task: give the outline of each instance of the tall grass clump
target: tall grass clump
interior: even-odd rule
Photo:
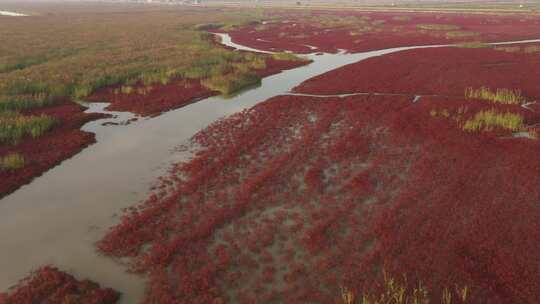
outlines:
[[[25,166],[25,160],[23,156],[17,153],[12,153],[0,158],[0,169],[3,170],[14,170],[22,168]]]
[[[100,13],[88,14],[74,23],[66,23],[65,18],[78,17],[84,11],[70,10],[45,16],[37,22],[21,24],[17,23],[1,24],[0,31],[1,42],[0,49],[0,110],[18,111],[43,106],[41,102],[31,103],[29,98],[20,105],[16,102],[2,103],[5,95],[23,99],[27,96],[45,95],[53,99],[62,98],[83,99],[102,87],[130,85],[141,83],[145,85],[165,84],[182,77],[184,72],[189,79],[203,79],[235,72],[229,65],[241,61],[250,61],[243,53],[225,49],[214,44],[213,35],[203,32],[224,26],[245,26],[264,17],[258,10],[240,11],[214,11],[203,14],[194,11],[182,15],[180,19],[164,7],[148,12],[141,8],[133,8],[135,14],[117,15],[108,8],[96,8]],[[261,67],[261,62],[258,58],[252,65]],[[139,11],[146,12],[136,18],[131,18]]]
[[[491,46],[488,44],[476,41],[474,42],[468,42],[462,43],[456,46],[459,48],[487,48]]]
[[[0,96],[0,112],[11,111],[19,111],[43,107],[53,104],[54,100],[46,94],[38,94],[36,95],[28,95],[6,96]]]
[[[475,114],[473,118],[469,119],[463,124],[462,129],[469,132],[486,131],[491,131],[496,129],[500,129],[507,130],[515,132],[524,129],[524,118],[520,115],[508,112],[504,113],[499,113],[492,109],[489,110],[481,111]]]
[[[45,115],[35,116],[24,116],[16,112],[7,111],[0,113],[0,144],[16,144],[21,139],[28,136],[35,138],[44,134],[48,131],[55,125],[56,121],[55,119]]]
[[[519,46],[497,46],[496,45],[495,50],[500,51],[511,53],[516,53],[521,51],[521,47]]]
[[[410,16],[394,16],[392,19],[395,21],[408,21],[412,20],[412,17]]]
[[[121,86],[120,91],[123,94],[130,94],[134,92],[134,88],[131,86]]]
[[[465,91],[465,97],[471,99],[479,99],[491,101],[496,103],[505,104],[522,104],[526,102],[525,98],[521,95],[521,91],[519,90],[501,89],[497,89],[495,92],[488,88],[484,86],[478,89],[468,88]]]
[[[540,46],[536,45],[532,45],[534,46],[527,46],[524,48],[524,52],[529,54],[532,53],[539,53],[540,51]]]
[[[69,89],[69,91],[62,95],[66,96],[70,96],[78,99],[86,97],[96,90],[110,85],[119,84],[129,83],[135,81],[139,78],[142,78],[144,74],[136,70],[127,72],[108,75],[100,75],[93,78],[86,78],[73,85]]]
[[[35,96],[44,94],[48,96],[48,89],[49,85],[42,81],[34,81],[30,82],[25,79],[18,79],[14,80],[6,79],[0,88],[1,95],[31,95]]]
[[[283,52],[278,52],[280,53],[275,53],[271,55],[273,59],[281,61],[303,61],[304,59],[291,53]]]
[[[207,23],[203,24],[198,24],[194,26],[195,30],[202,31],[207,31],[209,30],[222,28],[222,27],[226,25],[223,23]]]
[[[233,64],[236,63],[250,63],[248,62],[259,60],[255,55],[244,55],[238,52],[229,52],[217,49],[210,55],[202,57],[196,60],[187,68],[181,71],[179,75],[185,78],[192,79],[202,79],[227,74],[233,72]]]
[[[35,57],[23,58],[14,62],[8,63],[0,63],[0,73],[10,72],[13,71],[17,70],[21,70],[28,67],[44,63],[48,60],[43,56],[37,56]]]
[[[246,74],[233,74],[216,76],[202,80],[201,84],[211,90],[219,92],[224,95],[230,95],[242,89],[260,84],[261,78],[254,74],[248,73]]]
[[[451,39],[460,38],[475,37],[480,35],[481,34],[477,32],[467,31],[451,31],[446,33],[446,38]]]
[[[388,278],[385,274],[383,290],[379,294],[364,293],[361,297],[357,297],[353,292],[346,288],[341,288],[341,304],[414,304],[437,303],[447,304],[458,303],[467,303],[470,291],[468,287],[458,288],[452,290],[448,288],[444,288],[441,297],[440,301],[436,301],[431,297],[428,288],[419,283],[417,287],[409,288],[406,284],[402,284],[392,278]]]
[[[445,24],[418,24],[417,23],[416,28],[423,30],[431,30],[444,31],[459,30],[461,27],[457,25]]]
[[[248,73],[253,70],[261,70],[266,68],[267,67],[266,60],[262,58],[257,60],[246,62],[244,62],[232,63],[232,66],[236,74],[237,73],[244,73],[242,74]]]

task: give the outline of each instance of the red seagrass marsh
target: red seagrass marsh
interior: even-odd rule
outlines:
[[[0,304],[60,303],[125,304],[254,304],[265,303],[372,304],[404,304],[537,303],[540,298],[540,86],[540,19],[535,4],[488,4],[439,2],[415,5],[403,2],[370,4],[345,3],[346,9],[330,3],[243,3],[156,1],[49,3],[28,1],[0,3],[0,241]]]

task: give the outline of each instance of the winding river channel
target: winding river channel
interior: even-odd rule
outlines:
[[[114,114],[116,118],[94,121],[87,124],[82,129],[96,134],[97,143],[91,146],[0,201],[0,291],[6,290],[39,266],[51,264],[80,278],[86,278],[123,292],[121,303],[139,303],[144,292],[144,277],[126,273],[126,266],[119,261],[100,255],[96,249],[95,244],[111,226],[119,222],[122,209],[136,204],[145,199],[154,181],[166,173],[171,163],[186,160],[191,155],[175,148],[188,142],[195,133],[221,118],[243,110],[274,96],[288,93],[291,89],[308,79],[345,65],[369,58],[404,50],[439,46],[414,46],[351,54],[343,52],[336,54],[312,54],[304,56],[314,61],[309,65],[280,73],[263,79],[261,86],[244,92],[231,98],[211,97],[150,119],[142,118],[131,124],[120,124],[134,117],[131,113],[112,113],[104,110],[106,104],[90,103],[88,112],[102,112]],[[228,35],[221,34],[223,44],[240,49],[256,51],[233,43]],[[121,123],[117,125],[103,124],[107,122]]]

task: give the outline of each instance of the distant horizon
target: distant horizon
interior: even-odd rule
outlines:
[[[391,3],[398,4],[463,4],[467,3],[472,4],[476,3],[489,4],[496,4],[500,5],[509,4],[540,4],[540,0],[476,0],[472,1],[464,0],[388,0],[363,0],[343,1],[305,0],[301,2],[310,3],[308,2],[325,3],[336,3],[353,2],[360,5],[364,4],[368,4],[372,5],[377,4],[387,4]],[[0,0],[0,3],[11,3],[15,4],[20,3],[32,3],[55,2],[147,2],[147,0],[15,0]],[[203,2],[256,2],[253,0],[235,0],[231,1],[227,0],[207,0]],[[296,2],[293,0],[264,0],[261,2],[274,2],[278,3],[287,2]],[[182,2],[185,0],[150,0],[153,2]]]

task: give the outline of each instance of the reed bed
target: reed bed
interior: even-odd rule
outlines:
[[[0,158],[0,170],[14,170],[22,168],[25,166],[25,157],[20,154],[16,153],[12,153]]]
[[[465,89],[465,97],[471,99],[480,99],[502,104],[521,104],[525,103],[525,99],[522,95],[520,90],[513,90],[504,88],[498,89],[494,91],[487,87],[484,86],[478,89],[470,88]]]
[[[492,109],[489,110],[481,111],[475,114],[474,117],[466,121],[463,125],[462,130],[471,132],[484,131],[491,131],[496,129],[500,129],[512,131],[521,131],[524,127],[524,119],[521,115],[513,113],[508,112],[504,113],[500,113]]]
[[[84,14],[77,4],[62,6],[52,5],[39,8],[44,10],[41,16],[28,22],[4,22],[0,28],[0,36],[4,37],[0,51],[0,110],[16,110],[41,107],[57,97],[85,98],[100,88],[116,84],[131,85],[141,81],[147,85],[168,83],[176,78],[203,79],[231,74],[238,67],[254,69],[264,68],[264,56],[237,52],[222,48],[214,43],[212,35],[202,31],[219,27],[245,25],[262,18],[257,10],[226,10],[214,11],[180,8],[169,9],[155,8],[149,11],[137,6],[108,4],[85,7]],[[127,8],[132,14],[122,14]],[[65,23],[65,19],[77,21]],[[55,12],[47,15],[47,10]]]
[[[341,304],[413,304],[432,303],[451,304],[455,303],[466,304],[471,291],[467,286],[460,288],[442,288],[442,292],[440,301],[435,301],[433,296],[427,287],[420,282],[415,287],[408,286],[407,282],[401,282],[389,276],[385,273],[383,277],[384,283],[380,292],[365,293],[359,297],[347,288],[341,287]]]
[[[16,112],[5,111],[0,113],[0,144],[15,144],[25,137],[31,137],[35,138],[44,134],[48,131],[55,125],[56,121],[55,119],[45,115],[35,116],[25,116]]]
[[[457,25],[447,24],[417,24],[416,27],[417,29],[426,30],[446,31],[459,30],[461,27]]]

